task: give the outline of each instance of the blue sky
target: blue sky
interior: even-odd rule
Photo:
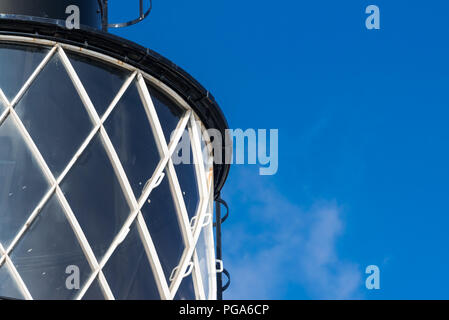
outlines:
[[[233,278],[233,284],[225,294],[226,299],[449,299],[449,231],[449,152],[447,147],[449,139],[449,41],[449,3],[445,1],[380,0],[368,1],[294,1],[154,0],[154,10],[149,19],[140,25],[114,32],[156,51],[183,67],[213,93],[225,113],[232,128],[279,129],[279,170],[277,175],[261,177],[257,166],[234,166],[222,195],[231,207],[231,217],[224,227],[225,263]],[[110,1],[113,19],[122,20],[139,8],[136,1]],[[378,264],[381,272],[381,289],[376,291],[365,290],[365,267]],[[381,13],[381,31],[365,29],[365,8],[371,4],[379,6]]]

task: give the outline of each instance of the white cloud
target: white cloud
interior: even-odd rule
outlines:
[[[301,280],[309,289],[310,293],[320,299],[346,299],[358,297],[357,291],[361,283],[361,274],[357,265],[340,259],[336,247],[337,241],[343,232],[343,223],[341,219],[341,209],[331,203],[318,205],[310,211],[311,219],[309,226],[309,232],[305,239],[304,245],[300,248],[300,252],[299,256],[301,269],[304,272]]]
[[[230,299],[280,299],[292,287],[301,288],[307,297],[315,299],[343,299],[360,298],[359,290],[363,284],[360,266],[341,259],[337,250],[337,240],[343,235],[344,227],[341,208],[334,202],[322,201],[305,210],[282,195],[273,186],[269,187],[255,182],[261,179],[250,179],[243,171],[238,187],[233,190],[249,190],[248,194],[236,193],[231,195],[232,199],[249,207],[246,213],[240,211],[238,207],[232,207],[235,221],[224,230],[224,239],[225,261],[234,281],[225,298]]]

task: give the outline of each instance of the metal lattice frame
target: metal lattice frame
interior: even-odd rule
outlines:
[[[33,39],[24,37],[0,36],[0,41],[40,44],[53,47],[28,79],[13,100],[9,101],[0,88],[0,99],[6,108],[0,116],[0,123],[11,117],[50,184],[50,188],[30,215],[7,249],[0,244],[0,266],[7,264],[21,292],[26,299],[34,299],[10,258],[11,253],[27,231],[42,209],[52,196],[56,195],[93,272],[75,299],[82,299],[93,282],[97,279],[106,299],[115,299],[102,270],[112,255],[130,231],[131,225],[135,222],[156,282],[161,298],[168,300],[173,299],[183,279],[192,273],[197,299],[214,298],[214,288],[205,293],[202,281],[195,246],[204,227],[212,228],[213,192],[213,169],[206,173],[201,146],[201,135],[205,135],[198,118],[185,101],[163,83],[133,67],[102,54],[72,46],[45,40]],[[55,177],[35,143],[14,108],[39,74],[55,54],[59,56],[86,109],[94,127],[60,175]],[[59,185],[70,171],[89,144],[98,133],[101,137],[104,147],[131,210],[127,219],[102,259],[98,261],[79,223]],[[161,159],[140,197],[136,198],[122,164],[103,124],[108,118],[128,88],[135,81],[153,132]],[[185,249],[179,264],[173,271],[171,284],[167,283],[157,252],[142,214],[141,210],[152,191],[158,187],[164,177],[165,169],[175,204],[178,221],[182,231]],[[132,72],[119,91],[103,116],[99,116],[81,81],[67,56],[66,51],[81,52],[85,55],[111,63]],[[195,165],[195,170],[199,187],[200,202],[195,217],[189,222],[186,206],[172,159],[173,154],[186,128],[189,132]],[[149,81],[175,100],[186,112],[181,119],[169,144],[165,140],[161,125],[145,81]],[[214,257],[213,235],[208,244],[209,255]],[[208,265],[215,272],[215,265]]]

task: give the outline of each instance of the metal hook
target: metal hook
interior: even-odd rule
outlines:
[[[222,273],[224,270],[224,264],[222,260],[217,259],[216,262],[216,263],[219,267],[217,268],[216,266],[216,272],[218,273]]]
[[[153,189],[159,187],[163,180],[165,176],[165,172],[162,172],[160,176],[158,177],[156,182],[153,188]],[[142,194],[146,191],[150,184],[152,180],[151,177],[145,184],[142,190]]]
[[[226,208],[226,212],[225,216],[221,218],[220,224],[224,223],[228,218],[229,216],[229,207],[228,205],[223,199],[219,198],[215,200],[218,205],[222,205]],[[217,223],[214,223],[214,227],[218,226],[217,225]]]

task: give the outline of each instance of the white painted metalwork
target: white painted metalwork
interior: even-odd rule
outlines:
[[[102,270],[118,247],[126,237],[133,223],[137,225],[139,234],[155,279],[161,299],[173,299],[183,279],[192,273],[197,299],[214,298],[214,293],[204,291],[195,247],[203,228],[212,228],[213,190],[213,169],[204,167],[203,151],[201,147],[201,137],[209,144],[209,139],[197,117],[186,101],[164,83],[126,63],[96,52],[69,45],[46,40],[23,37],[0,35],[0,41],[27,43],[47,46],[51,49],[10,103],[0,88],[0,100],[6,108],[0,115],[0,126],[7,117],[11,117],[50,185],[50,188],[30,215],[7,249],[0,246],[0,267],[6,263],[13,274],[14,279],[26,299],[33,298],[10,258],[10,254],[24,236],[51,196],[56,195],[92,270],[92,273],[75,299],[82,299],[94,281],[97,280],[106,299],[115,299]],[[36,144],[19,117],[14,108],[47,64],[55,55],[59,56],[93,124],[93,128],[62,172],[58,177],[54,176]],[[101,137],[104,147],[127,202],[131,210],[127,219],[101,260],[97,260],[91,246],[82,229],[64,194],[59,186],[97,134]],[[152,176],[146,183],[142,193],[139,197],[135,195],[123,166],[105,128],[104,124],[128,88],[135,80],[161,159]],[[164,177],[165,170],[175,204],[176,212],[185,247],[180,263],[172,272],[171,282],[167,283],[154,243],[141,212],[152,191],[158,187]],[[102,117],[99,116],[83,84],[72,65],[66,51],[74,52],[113,64],[132,73],[123,85]],[[189,132],[193,154],[200,199],[195,217],[190,221],[174,165],[171,159],[186,127]],[[167,144],[160,122],[145,80],[157,87],[164,93],[176,101],[178,105],[187,111],[180,120],[171,141]],[[209,232],[212,236],[208,243],[209,255],[214,256],[213,232]],[[209,287],[212,292],[215,288],[212,280]],[[215,266],[209,265],[210,270],[215,271]]]
[[[206,300],[206,296],[202,279],[201,274],[201,270],[200,270],[198,257],[196,252],[195,250],[193,258],[194,268],[192,276],[193,281],[196,294],[199,300]]]
[[[32,297],[27,287],[24,283],[23,280],[9,257],[6,253],[5,250],[1,244],[0,245],[0,257],[1,255],[0,263],[0,267],[6,264],[12,273],[11,277],[12,276],[16,283],[20,291],[24,297],[28,300],[32,300]]]
[[[222,260],[217,259],[216,262],[219,266],[219,268],[217,268],[216,272],[218,273],[222,273],[224,270],[224,265]]]

